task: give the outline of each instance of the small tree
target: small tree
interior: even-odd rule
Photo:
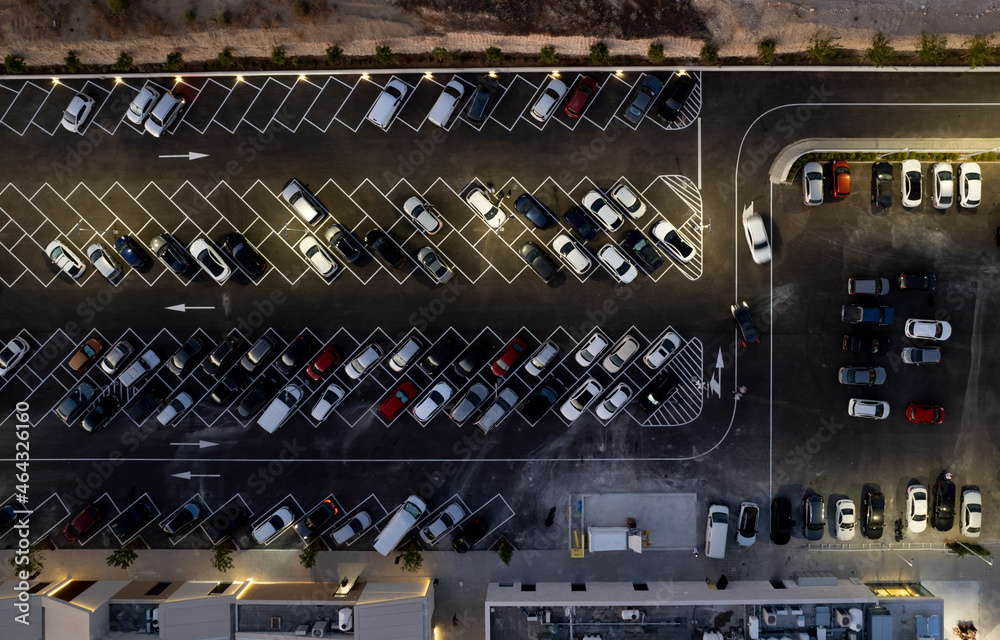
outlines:
[[[402,570],[410,572],[414,572],[418,571],[422,564],[422,555],[419,549],[413,545],[408,545],[403,551],[401,555],[402,559]]]
[[[271,54],[271,63],[277,66],[284,66],[286,62],[286,53],[282,47],[273,47]]]
[[[606,66],[610,65],[610,53],[608,47],[602,40],[590,46],[589,60],[591,64],[599,66]]]
[[[485,56],[487,63],[494,65],[498,65],[502,63],[504,58],[502,50],[494,45],[485,49]]]
[[[12,555],[9,559],[9,563],[15,574],[25,570],[31,577],[40,573],[44,566],[44,556],[38,546],[32,544],[27,551],[27,563],[17,564],[17,559],[25,556],[16,554]]]
[[[807,52],[808,57],[817,62],[823,63],[835,60],[843,56],[843,49],[833,41],[839,38],[832,37],[827,39],[822,39],[818,36],[814,36],[812,43]]]
[[[554,64],[558,62],[558,55],[554,46],[546,45],[541,48],[539,55],[541,61],[548,64]]]
[[[768,65],[772,64],[776,53],[776,41],[772,39],[765,39],[757,44],[758,57],[761,62]]]
[[[186,23],[193,23],[196,18],[196,12],[193,10],[188,10],[184,12],[184,19]]]
[[[309,569],[313,568],[317,561],[319,551],[319,547],[313,543],[304,548],[304,550],[299,555],[300,562],[304,568]]]
[[[891,66],[894,62],[896,53],[889,40],[882,32],[878,32],[873,38],[871,47],[866,50],[864,58],[868,60],[876,67]]]
[[[304,0],[295,0],[293,3],[293,10],[295,14],[299,17],[306,17],[310,11],[310,7],[308,3]]]
[[[235,59],[229,47],[225,47],[218,55],[218,60],[220,65],[224,67],[232,67],[235,63]]]
[[[229,11],[223,11],[216,16],[216,22],[218,26],[223,27],[230,25],[231,17]]]
[[[658,43],[652,43],[649,47],[647,55],[651,63],[658,64],[662,63],[665,59],[664,48],[662,44]]]
[[[128,72],[133,66],[133,57],[128,52],[124,50],[120,52],[116,61],[112,66],[113,70],[119,72]]]
[[[137,559],[137,553],[131,544],[121,546],[105,559],[109,567],[116,567],[125,570]]]
[[[6,55],[4,63],[6,73],[11,74],[23,74],[26,70],[25,62],[23,57],[15,55]]]
[[[920,45],[916,52],[922,61],[930,64],[939,65],[945,62],[948,56],[947,45],[947,37],[921,34]]]
[[[342,60],[343,56],[343,52],[342,48],[336,45],[332,45],[326,49],[326,53],[328,64],[334,65],[335,64],[339,64]]]
[[[168,71],[180,71],[184,63],[182,54],[178,51],[175,51],[168,54],[164,66]]]
[[[375,60],[376,63],[382,65],[391,64],[394,60],[394,55],[391,49],[388,45],[376,45]]]
[[[71,50],[67,54],[64,60],[67,72],[72,73],[77,73],[81,68],[81,64],[76,52]]]
[[[504,563],[505,565],[509,566],[513,553],[514,549],[506,539],[501,539],[501,540],[495,550],[499,557]]]
[[[114,12],[118,12],[122,11],[127,8],[129,4],[129,0],[107,0],[107,5],[110,10]]]
[[[431,56],[433,60],[439,63],[449,62],[452,58],[452,54],[444,47],[435,47],[431,52]]]
[[[968,50],[968,57],[970,70],[979,66],[991,65],[995,63],[997,53],[996,48],[992,43],[994,35],[976,35],[965,43]]]
[[[700,56],[702,63],[707,66],[719,66],[721,62],[719,55],[719,50],[717,46],[711,43],[705,43],[701,49]]]
[[[222,573],[226,573],[230,569],[234,568],[234,562],[231,556],[233,551],[232,547],[227,544],[213,547],[213,553],[212,566]]]

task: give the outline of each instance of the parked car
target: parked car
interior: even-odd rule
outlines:
[[[336,383],[330,383],[315,403],[310,413],[313,418],[318,421],[324,421],[329,415],[342,401],[347,394],[342,387]]]
[[[430,352],[418,365],[421,370],[429,376],[433,376],[451,362],[457,354],[459,350],[459,346],[451,336],[445,336],[432,348]]]
[[[221,285],[228,281],[232,274],[232,270],[217,249],[213,246],[205,239],[201,238],[196,238],[189,247],[189,253],[203,270],[214,280]]]
[[[349,230],[339,223],[335,223],[328,226],[324,232],[324,238],[336,255],[347,264],[353,264],[359,259],[361,254],[360,245]]]
[[[493,400],[484,410],[475,423],[484,433],[488,433],[499,425],[513,410],[519,399],[519,395],[512,389],[507,387],[500,390],[496,395]]]
[[[398,384],[396,388],[383,400],[379,407],[379,412],[387,419],[392,420],[416,397],[418,390],[411,382],[404,380]]]
[[[933,491],[933,515],[932,524],[937,531],[948,532],[953,528],[955,517],[956,495],[956,487],[951,474],[947,472],[942,472],[935,483]]]
[[[0,351],[0,380],[14,370],[30,349],[29,345],[23,338],[15,337],[8,342]]]
[[[911,403],[907,405],[905,416],[907,420],[914,423],[919,423],[942,424],[945,418],[945,411],[943,407],[936,405],[928,405]]]
[[[240,360],[241,367],[248,372],[252,372],[262,365],[277,346],[275,339],[268,335],[263,335],[253,344],[247,352]]]
[[[428,116],[428,120],[439,127],[445,128],[448,124],[454,112],[465,93],[465,84],[456,78],[450,81],[445,87],[430,111]]]
[[[763,221],[760,215],[754,212],[752,202],[743,210],[742,219],[746,240],[750,249],[753,261],[757,264],[766,264],[771,260],[772,256],[771,248]]]
[[[104,372],[113,377],[119,373],[134,353],[134,349],[130,343],[126,340],[120,340],[110,349],[101,360],[101,368]]]
[[[92,504],[85,507],[67,524],[63,530],[64,537],[70,542],[75,542],[86,536],[101,521],[103,514],[101,510],[96,506]]]
[[[600,395],[604,388],[593,377],[587,376],[575,389],[560,407],[560,412],[565,419],[571,422],[580,417],[586,410]]]
[[[890,346],[890,342],[888,338],[867,336],[855,336],[845,335],[843,339],[842,346],[843,350],[856,353],[867,354],[885,354],[888,350]]]
[[[909,364],[935,364],[941,362],[941,349],[937,347],[922,348],[908,347],[903,349],[901,354],[903,362]]]
[[[657,370],[682,346],[683,342],[680,336],[675,331],[668,331],[657,341],[643,357],[643,361],[647,367],[653,370]]]
[[[910,318],[906,321],[905,328],[905,335],[909,338],[936,341],[945,341],[951,336],[952,330],[950,324],[946,321]]]
[[[395,271],[406,266],[407,260],[405,254],[400,251],[397,246],[387,233],[379,229],[372,229],[365,234],[365,243],[367,247],[384,260],[391,270]]]
[[[305,516],[295,523],[294,528],[306,545],[311,544],[326,526],[333,523],[340,511],[338,507],[332,499],[326,498],[318,506]]]
[[[146,420],[161,404],[167,395],[166,390],[161,386],[155,383],[147,386],[135,400],[126,409],[126,413],[131,419],[140,424]]]
[[[847,197],[850,193],[850,188],[851,184],[849,163],[845,160],[834,160],[831,165],[831,172],[833,180],[832,194],[834,198],[839,199]]]
[[[883,533],[885,521],[885,496],[880,492],[868,490],[864,495],[862,506],[864,515],[862,531],[867,538],[872,539],[880,539]]]
[[[583,275],[592,267],[592,261],[581,248],[578,243],[565,234],[560,234],[555,237],[550,246],[560,258],[577,274]]]
[[[252,537],[256,543],[262,545],[267,543],[289,527],[294,522],[294,517],[290,508],[286,506],[281,506],[267,519],[254,528],[252,532]]]
[[[901,169],[901,200],[903,208],[911,208],[919,206],[922,200],[921,169],[919,161],[913,159],[909,159],[902,162]]]
[[[203,341],[196,336],[192,336],[188,341],[179,348],[167,362],[167,367],[169,371],[175,375],[180,376],[192,369],[199,358],[204,354],[206,347]]]
[[[514,205],[515,210],[527,219],[537,228],[545,228],[550,222],[552,215],[550,210],[539,200],[530,194],[524,193],[515,200]]]
[[[234,399],[250,385],[251,379],[247,373],[239,367],[231,370],[220,378],[218,383],[213,387],[210,396],[211,400],[218,405],[223,405]]]
[[[560,80],[553,77],[549,81],[542,93],[534,105],[531,111],[531,116],[536,120],[540,122],[545,122],[558,106],[568,91],[568,87]]]
[[[181,391],[166,403],[166,406],[161,410],[157,416],[157,421],[163,426],[176,425],[180,420],[193,405],[194,401],[191,395],[187,392]]]
[[[570,226],[576,234],[580,236],[581,240],[586,241],[591,239],[597,234],[597,229],[585,210],[582,207],[574,205],[567,210],[564,215],[564,219]]]
[[[868,307],[863,307],[859,305],[842,305],[841,317],[842,321],[855,324],[862,323],[868,323],[886,326],[891,325],[894,319],[894,312],[893,308],[888,306]]]
[[[238,266],[253,280],[259,279],[266,270],[267,264],[261,255],[246,239],[241,233],[229,233],[222,237],[221,246],[233,259]]]
[[[792,529],[794,525],[791,514],[792,510],[791,502],[788,498],[778,497],[773,500],[771,507],[771,515],[770,538],[773,543],[777,545],[785,545],[790,541]]]
[[[469,188],[465,196],[465,200],[470,207],[485,221],[489,228],[495,230],[499,229],[504,225],[508,218],[507,214],[494,204],[486,194],[486,189],[479,184],[473,183]]]
[[[926,530],[929,509],[928,508],[928,498],[926,488],[920,485],[911,485],[907,487],[907,526],[909,530],[914,533],[920,533]]]
[[[974,538],[980,537],[982,525],[982,497],[980,491],[976,489],[965,489],[962,493],[961,503],[960,534],[967,537]]]
[[[530,375],[538,377],[553,362],[560,351],[560,348],[557,343],[550,339],[540,345],[525,364],[525,371]]]
[[[308,359],[314,351],[314,347],[312,342],[307,336],[299,336],[291,341],[280,357],[275,363],[275,367],[278,372],[287,376],[292,375],[300,368],[303,367]]]
[[[609,205],[602,194],[596,190],[591,190],[583,197],[583,206],[592,217],[602,226],[608,231],[615,231],[621,227],[624,222],[623,216]]]
[[[651,413],[657,410],[673,393],[680,385],[680,381],[674,373],[668,367],[660,371],[645,388],[641,394],[639,402],[640,407],[646,411]]]
[[[888,162],[881,161],[874,163],[872,169],[872,194],[871,198],[877,209],[886,209],[892,206],[893,197],[892,193],[893,177],[892,167]]]
[[[736,535],[736,541],[738,545],[746,547],[752,546],[756,540],[756,536],[758,527],[759,511],[757,504],[750,502],[742,502],[740,508],[738,524]]]
[[[604,265],[615,280],[622,284],[628,284],[634,281],[638,275],[638,271],[634,264],[613,244],[607,243],[598,252],[598,258]]]
[[[496,361],[492,364],[491,369],[494,375],[499,378],[506,375],[515,368],[515,365],[527,348],[526,342],[521,337],[515,337],[507,346]]]
[[[612,201],[623,211],[633,219],[638,219],[643,216],[647,209],[645,204],[637,197],[627,185],[623,184],[619,184],[613,188],[608,194]]]
[[[177,536],[190,528],[200,521],[202,514],[202,510],[200,505],[194,502],[189,502],[182,507],[163,527],[163,532],[169,536]]]
[[[84,264],[66,244],[58,240],[54,240],[46,246],[45,252],[47,256],[55,265],[59,269],[77,281],[85,272],[86,268]]]
[[[440,215],[435,208],[429,202],[418,196],[412,196],[405,201],[403,209],[406,215],[418,230],[429,235],[433,235],[440,231],[443,226],[443,222]]]
[[[321,221],[327,214],[327,209],[307,187],[297,179],[292,178],[283,186],[281,195],[291,208],[295,215],[308,225],[312,225]]]
[[[880,385],[884,383],[886,378],[886,371],[884,367],[840,367],[838,375],[839,383],[847,385]]]
[[[817,541],[822,539],[827,524],[824,499],[820,495],[814,494],[810,494],[804,498],[803,507],[803,534],[806,539],[810,541]]]
[[[213,545],[217,545],[234,532],[247,524],[250,518],[250,512],[237,504],[230,504],[212,516],[201,527],[208,536]]]
[[[264,373],[251,385],[238,405],[236,410],[238,415],[243,418],[248,418],[256,413],[277,394],[284,383],[284,379],[269,373]]]
[[[673,259],[683,264],[687,264],[693,259],[695,251],[691,245],[682,237],[674,226],[668,221],[662,220],[655,223],[650,230],[650,234]]]
[[[78,93],[70,102],[63,114],[61,122],[62,126],[68,131],[75,133],[81,133],[84,128],[87,120],[90,116],[95,104],[95,100],[83,93]]]
[[[431,389],[427,391],[421,399],[412,407],[411,412],[418,422],[425,424],[450,400],[454,393],[454,389],[447,381],[439,380]]]
[[[822,165],[817,162],[808,162],[803,169],[803,195],[806,206],[816,206],[822,204],[824,199],[824,181]]]
[[[489,395],[489,391],[486,386],[479,382],[475,382],[469,389],[456,403],[449,416],[456,424],[461,425],[482,405]]]
[[[365,118],[383,130],[388,130],[392,121],[402,104],[409,91],[410,87],[397,78],[392,78],[387,83]]]
[[[674,72],[664,87],[665,99],[657,113],[658,119],[664,124],[669,126],[675,122],[697,84],[697,80],[683,69]]]
[[[372,523],[371,516],[365,511],[361,511],[354,516],[344,525],[333,532],[332,536],[333,542],[337,545],[342,545],[355,538],[370,527]]]
[[[609,345],[609,341],[600,333],[594,333],[583,345],[576,353],[574,357],[577,363],[583,367],[588,367],[598,358]]]
[[[430,247],[422,247],[417,254],[417,262],[437,284],[443,284],[449,281],[454,275],[454,271],[443,263],[435,250]]]
[[[582,76],[576,85],[564,108],[564,112],[570,117],[575,119],[580,117],[593,96],[598,92],[598,85],[595,79],[588,76]]]
[[[147,132],[158,138],[177,121],[186,103],[186,99],[171,90],[163,94],[145,121],[144,127]]]
[[[91,338],[84,343],[74,354],[68,362],[69,367],[76,371],[81,373],[87,370],[98,358],[103,351],[104,347],[103,343],[97,338]]]
[[[464,509],[457,503],[452,503],[447,506],[435,520],[420,530],[420,536],[426,543],[431,544],[435,540],[443,535],[460,522],[466,515]]]
[[[86,432],[91,433],[109,424],[117,413],[120,407],[120,402],[117,396],[108,394],[103,396],[96,401],[82,419],[81,425]]]
[[[898,279],[899,289],[934,290],[936,283],[936,278],[934,274],[899,274]]]
[[[633,392],[630,386],[624,383],[620,383],[613,387],[600,398],[594,412],[600,420],[609,420],[615,416],[628,402],[632,398]]]
[[[376,343],[370,343],[367,347],[345,365],[344,369],[347,376],[352,379],[357,380],[361,378],[379,363],[384,355],[382,348]]]
[[[417,359],[423,349],[423,344],[418,338],[410,337],[397,348],[389,360],[389,366],[394,372],[401,373],[411,364]]]
[[[153,88],[148,86],[144,86],[130,104],[126,115],[130,122],[136,125],[142,125],[153,109],[160,97],[160,92]]]
[[[949,208],[953,202],[954,198],[954,177],[950,163],[945,162],[938,162],[933,165],[932,171],[933,187],[933,196],[932,203],[935,208],[941,210],[945,210]]]
[[[848,295],[872,295],[876,296],[889,293],[890,289],[890,283],[888,278],[876,277],[878,278],[848,278]]]
[[[317,381],[321,380],[332,371],[337,364],[342,360],[339,351],[333,347],[327,347],[317,356],[313,360],[305,370],[310,379]]]
[[[963,163],[959,165],[957,176],[959,193],[959,206],[966,208],[973,208],[978,207],[981,201],[981,191],[982,183],[980,166],[976,163]]]
[[[310,235],[305,235],[297,245],[300,253],[306,258],[308,264],[322,277],[328,279],[332,278],[337,272],[339,265],[334,259],[329,250],[324,247],[317,239]]]
[[[86,254],[91,263],[106,281],[116,287],[123,273],[122,267],[115,262],[108,251],[100,243],[93,243],[87,247]]]
[[[499,86],[498,80],[488,75],[483,75],[478,82],[476,88],[465,112],[465,116],[467,120],[476,125],[482,125],[488,116],[492,105],[495,99]]]
[[[853,500],[847,499],[842,499],[835,502],[836,516],[836,527],[834,535],[837,540],[844,541],[849,541],[854,538],[856,526],[856,512]]]
[[[211,352],[202,364],[203,371],[209,375],[215,377],[229,369],[245,352],[248,346],[246,342],[237,332],[233,331],[228,334]]]
[[[530,268],[546,283],[550,283],[558,272],[557,267],[547,255],[533,242],[526,242],[519,248],[519,255]]]
[[[639,344],[637,340],[630,335],[627,334],[616,343],[609,354],[602,360],[602,365],[608,373],[615,374],[622,370],[628,362],[639,351]]]
[[[888,403],[884,401],[866,399],[850,398],[848,408],[848,414],[853,417],[867,418],[879,420],[887,418],[890,412],[890,408]]]
[[[141,379],[148,375],[161,364],[161,359],[159,354],[153,349],[148,349],[142,353],[127,367],[122,371],[117,380],[123,387],[127,388],[131,387]]]
[[[123,542],[129,540],[150,522],[158,514],[156,509],[148,497],[143,497],[120,514],[111,527],[113,533]]]
[[[638,89],[632,100],[624,113],[624,117],[629,121],[637,125],[654,101],[662,86],[662,84],[658,78],[651,75],[647,75]]]
[[[655,247],[645,236],[641,231],[634,229],[626,232],[623,237],[621,245],[632,258],[643,268],[646,273],[651,275],[663,265],[664,259],[657,251]]]
[[[527,400],[522,410],[523,417],[530,423],[534,423],[541,419],[544,415],[567,391],[567,387],[557,377],[549,376]]]
[[[467,523],[461,531],[456,536],[453,542],[453,547],[456,552],[460,553],[464,553],[470,550],[480,541],[484,538],[489,529],[487,521],[482,518],[478,517]]]
[[[154,237],[150,243],[150,248],[154,255],[175,275],[185,275],[192,267],[190,253],[172,234],[161,234]]]
[[[731,305],[731,313],[735,321],[740,332],[741,345],[745,348],[752,344],[759,344],[760,340],[757,334],[749,307],[747,303],[744,301],[739,304]]]

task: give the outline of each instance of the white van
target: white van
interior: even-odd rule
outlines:
[[[721,504],[714,504],[709,507],[706,529],[705,556],[722,560],[725,556],[726,544],[728,533],[728,523],[729,517],[728,506]]]
[[[393,79],[388,82],[380,96],[367,115],[368,120],[386,131],[409,90],[408,86],[398,79]]]
[[[441,128],[445,128],[452,116],[459,103],[464,95],[465,87],[461,81],[454,79],[447,84],[432,108],[428,116],[428,120]]]
[[[389,555],[399,543],[407,532],[416,524],[417,520],[426,510],[426,503],[416,495],[411,495],[401,506],[381,531],[374,541],[374,549],[384,556]]]
[[[256,423],[269,433],[273,433],[289,418],[293,410],[304,395],[303,390],[295,384],[287,384],[270,403]]]

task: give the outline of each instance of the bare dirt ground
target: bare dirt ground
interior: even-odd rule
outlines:
[[[170,51],[179,50],[187,62],[214,60],[225,46],[237,57],[269,58],[273,47],[284,47],[288,56],[324,56],[326,48],[336,43],[350,56],[371,56],[379,43],[389,45],[395,53],[422,53],[435,48],[480,52],[493,45],[508,53],[537,54],[542,46],[552,45],[560,55],[584,56],[595,41],[604,40],[612,55],[645,56],[651,42],[663,43],[667,58],[696,58],[706,39],[719,46],[721,56],[755,57],[759,41],[774,38],[779,54],[805,51],[813,37],[832,38],[845,49],[865,50],[876,32],[886,33],[899,53],[914,50],[921,33],[948,36],[948,47],[959,48],[972,36],[1000,32],[1000,0],[805,0],[801,2],[740,0],[133,0],[124,12],[112,13],[104,0],[0,0],[0,55],[21,55],[29,67],[60,67],[69,49],[75,51],[84,65],[105,65],[114,62],[123,49],[133,56],[136,65],[162,63]],[[194,21],[185,21],[185,11],[194,11]]]

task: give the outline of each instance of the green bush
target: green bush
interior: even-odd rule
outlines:
[[[394,60],[394,56],[391,49],[388,45],[376,45],[375,59],[376,64],[385,65],[392,63]]]
[[[864,58],[869,61],[876,67],[892,66],[896,55],[895,49],[890,45],[890,41],[882,32],[878,32],[873,38],[871,47],[866,50]]]
[[[69,51],[64,59],[66,71],[70,73],[75,73],[79,72],[81,68],[81,63],[75,51]]]
[[[558,56],[555,47],[550,45],[546,45],[541,48],[539,56],[541,61],[548,64],[554,64],[558,62]]]
[[[603,41],[600,41],[590,46],[589,60],[590,64],[598,66],[609,66],[611,61],[609,49]]]
[[[286,63],[286,53],[282,47],[273,47],[270,58],[272,64],[279,66],[284,66]]]
[[[719,50],[717,46],[711,43],[705,43],[701,49],[700,56],[702,63],[707,66],[719,66],[721,62],[719,55]]]
[[[923,62],[936,65],[942,64],[948,59],[947,42],[947,37],[921,34],[920,46],[917,50],[918,56]]]
[[[229,11],[223,11],[217,15],[216,20],[217,25],[221,27],[227,26],[230,24],[231,18]]]
[[[822,63],[829,62],[843,57],[844,53],[843,48],[838,45],[833,41],[839,38],[833,37],[826,39],[822,39],[818,36],[813,37],[812,44],[807,51],[808,57],[817,62]]]
[[[412,545],[409,545],[402,553],[402,570],[410,572],[417,572],[422,564],[422,555],[419,549]]]
[[[180,71],[184,63],[182,54],[178,51],[175,51],[168,54],[164,66],[165,69],[169,71]]]
[[[326,49],[327,62],[332,65],[339,64],[342,60],[343,56],[343,52],[342,48],[336,45],[332,45]]]
[[[110,10],[114,12],[118,12],[122,11],[127,8],[129,4],[129,0],[107,0],[107,6]]]
[[[441,63],[449,62],[452,58],[452,54],[444,47],[436,47],[432,50],[431,55],[432,59],[436,62]]]
[[[27,549],[27,556],[28,560],[26,564],[17,564],[17,560],[20,556],[16,554],[12,554],[8,560],[12,570],[16,573],[21,571],[25,571],[32,576],[38,573],[43,569],[44,563],[43,564],[44,556],[38,546],[32,545]]]
[[[293,4],[293,10],[296,15],[300,17],[304,17],[308,15],[310,10],[309,4],[304,0],[296,0]]]
[[[767,39],[758,43],[757,47],[758,55],[758,59],[763,63],[769,65],[773,63],[776,51],[776,41],[772,39]]]
[[[647,55],[650,62],[657,64],[661,64],[665,59],[664,48],[662,44],[658,43],[652,43],[649,47]]]
[[[234,568],[234,562],[231,557],[233,550],[228,544],[213,547],[213,553],[212,566],[222,573],[226,573],[230,569]]]
[[[125,545],[115,551],[105,559],[109,567],[116,567],[125,570],[137,559],[137,554],[134,548],[130,545]]]
[[[127,72],[131,70],[133,66],[133,57],[128,52],[124,50],[120,52],[116,61],[112,66],[113,70],[117,72]]]
[[[26,66],[23,57],[14,55],[6,55],[4,63],[5,69],[7,74],[23,74],[26,70]]]
[[[514,549],[504,538],[495,550],[499,557],[504,563],[508,567],[512,558]]]
[[[502,63],[504,57],[501,49],[492,45],[485,50],[485,56],[487,63],[494,65],[498,65]]]
[[[235,65],[235,59],[229,47],[225,47],[218,55],[218,60],[220,65],[227,68]]]
[[[974,69],[978,66],[983,66],[995,64],[997,53],[997,48],[992,43],[994,36],[992,35],[976,35],[965,43],[968,50],[967,55],[970,69]]]
[[[184,12],[184,18],[185,22],[189,23],[193,23],[196,18],[196,12],[193,10],[188,10]]]
[[[319,549],[315,544],[309,544],[299,555],[300,562],[304,568],[309,569],[313,568],[317,561]]]

